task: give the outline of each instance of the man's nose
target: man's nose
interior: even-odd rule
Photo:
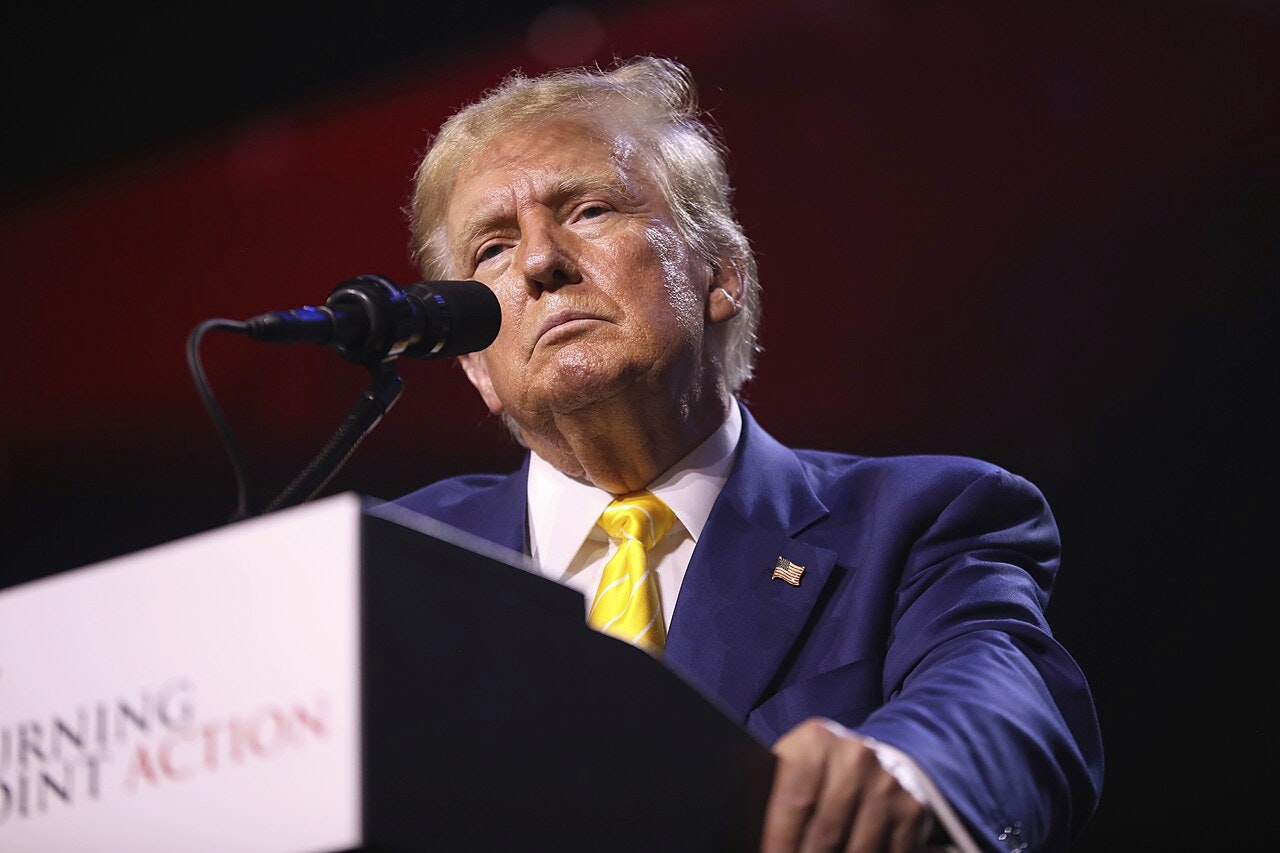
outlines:
[[[540,216],[522,224],[522,233],[519,249],[520,255],[518,261],[525,277],[531,287],[542,291],[580,282],[580,273],[575,257],[575,241],[573,235],[559,223],[547,216]]]

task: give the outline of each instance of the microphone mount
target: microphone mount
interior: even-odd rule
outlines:
[[[363,275],[338,283],[323,305],[265,313],[242,322],[220,319],[207,320],[192,330],[187,341],[187,361],[195,383],[229,454],[237,481],[237,507],[230,520],[234,521],[250,516],[248,480],[241,452],[210,388],[199,358],[199,341],[210,330],[236,331],[256,340],[284,343],[332,344],[345,359],[364,367],[371,373],[369,383],[327,445],[263,511],[270,512],[313,499],[347,461],[357,447],[398,400],[404,386],[394,364],[398,356],[432,359],[479,351],[496,339],[502,317],[496,297],[486,286],[474,281],[423,281],[402,290],[383,276]]]

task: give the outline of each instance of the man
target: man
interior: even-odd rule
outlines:
[[[967,849],[1063,849],[1095,809],[1103,775],[1100,738],[1088,684],[1046,625],[1044,610],[1059,558],[1056,526],[1039,492],[1024,480],[975,460],[937,457],[878,459],[785,449],[760,428],[735,397],[752,372],[760,307],[755,262],[730,206],[730,188],[717,138],[701,119],[688,71],[672,61],[641,57],[606,71],[564,71],[531,80],[518,74],[444,124],[418,169],[412,213],[415,252],[425,278],[479,280],[493,289],[503,309],[502,331],[489,349],[460,358],[469,380],[530,454],[514,475],[463,477],[428,486],[398,503],[532,556],[542,572],[585,592],[592,624],[651,650],[773,745],[778,761],[762,831],[765,850],[917,850],[936,827]],[[607,532],[609,513],[634,510],[645,509],[631,533]],[[629,592],[612,615],[600,612],[618,582]]]

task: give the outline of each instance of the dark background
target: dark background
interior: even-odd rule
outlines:
[[[370,271],[411,283],[403,207],[416,158],[443,117],[518,66],[529,72],[653,51],[688,63],[732,150],[739,213],[758,250],[765,296],[764,356],[746,396],[760,422],[789,444],[875,454],[951,451],[990,459],[1038,482],[1058,514],[1066,554],[1049,617],[1094,684],[1109,754],[1103,805],[1077,850],[1210,849],[1256,840],[1272,738],[1259,683],[1272,668],[1260,635],[1274,559],[1264,548],[1274,521],[1277,283],[1280,267],[1280,16],[1272,3],[1112,2],[634,2],[314,5],[288,14],[183,4],[60,4],[3,13],[5,142],[0,231],[4,310],[0,476],[0,585],[19,583],[219,526],[235,506],[232,470],[185,366],[185,336],[199,321],[322,302],[337,282]],[[364,373],[325,348],[272,346],[212,335],[201,350],[210,381],[248,457],[255,505],[265,505],[324,444],[366,381]],[[519,456],[453,364],[400,360],[406,394],[328,489],[390,497],[450,473],[512,468]]]

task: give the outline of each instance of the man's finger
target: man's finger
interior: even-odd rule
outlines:
[[[822,745],[835,736],[818,721],[808,721],[793,729],[777,741],[774,747],[777,762],[772,787],[766,808],[762,838],[762,853],[792,853],[799,850],[807,825],[817,806],[823,782],[827,752]]]

